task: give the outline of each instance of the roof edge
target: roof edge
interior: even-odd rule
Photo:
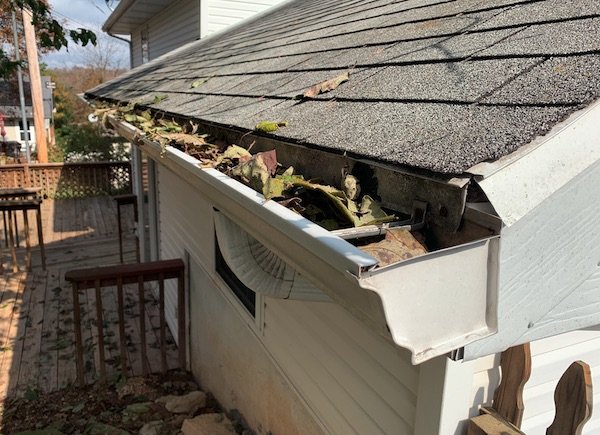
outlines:
[[[110,15],[107,19],[102,26],[101,30],[107,33],[112,33],[112,28],[117,22],[127,11],[131,7],[135,0],[121,0],[117,6]]]
[[[505,157],[490,163],[482,163],[475,166],[469,171],[476,176],[475,179],[484,191],[505,225],[511,226],[588,168],[600,161],[600,148],[597,141],[600,136],[600,99],[585,108],[573,114],[565,121],[557,125],[547,134],[538,138],[525,147]]]

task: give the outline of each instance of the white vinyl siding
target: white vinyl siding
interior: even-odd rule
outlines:
[[[132,63],[132,67],[138,66],[142,64],[142,51],[141,36],[141,32],[139,29],[132,33],[131,38],[131,49]]]
[[[137,29],[132,34],[132,44],[131,49],[133,52],[134,62],[134,66],[139,66],[142,62],[141,31],[147,31],[148,37],[149,60],[152,60],[176,48],[200,38],[200,7],[199,0],[179,0],[174,2],[157,15],[153,17]]]
[[[410,354],[371,332],[336,304],[324,302],[291,301],[265,298],[263,308],[264,327],[262,333],[251,325],[252,320],[240,310],[232,309],[231,298],[225,298],[231,303],[214,302],[219,313],[192,305],[192,330],[222,323],[222,317],[235,317],[237,323],[249,325],[238,334],[247,334],[249,330],[259,346],[254,346],[250,353],[268,354],[276,364],[258,368],[272,376],[280,370],[292,385],[289,394],[296,398],[295,390],[328,434],[413,434],[419,377],[419,367],[410,365]],[[202,271],[193,272],[196,281],[204,282],[201,288],[190,289],[192,301],[203,297],[205,305],[224,298],[223,290],[213,283],[220,281],[214,269],[214,235],[211,206],[199,192],[169,170],[159,165],[160,230],[161,258],[183,257],[186,251]],[[241,344],[235,335],[226,336],[228,327],[224,327],[222,337],[211,337],[211,342],[218,342],[219,351],[236,353],[229,347]],[[167,318],[172,330],[176,325],[174,318],[175,294],[169,289],[166,297],[168,308]],[[213,353],[218,349],[204,349],[196,353]],[[248,349],[239,349],[240,354],[249,353]],[[203,296],[197,296],[198,291],[210,293]],[[197,339],[193,336],[189,339],[195,344]],[[200,363],[192,361],[192,368]],[[205,326],[193,326],[199,322]]]
[[[248,1],[226,0],[177,0],[132,32],[131,37],[132,67],[142,65],[142,51],[141,32],[146,30],[148,37],[149,60],[152,60],[170,51],[208,35],[222,30],[272,6],[281,2],[283,0],[266,0]]]
[[[195,256],[197,261],[207,268],[214,269],[213,247],[214,241],[211,206],[205,201],[188,185],[159,163],[158,168],[158,195],[159,201],[158,208],[160,259],[184,258],[186,251]],[[166,286],[165,296],[166,310],[166,319],[175,338],[177,335],[176,307],[177,301],[175,286],[172,282]]]
[[[582,360],[590,365],[593,379],[594,393],[594,408],[600,410],[600,331],[575,331],[557,336],[536,341],[531,343],[532,360],[532,374],[524,389],[524,400],[525,412],[521,429],[529,435],[544,435],[547,428],[553,420],[555,411],[553,395],[557,382],[571,363],[577,360]],[[484,403],[490,404],[499,379],[499,356],[479,358],[475,363],[475,372],[473,380],[470,416],[477,415],[477,404]],[[590,435],[600,433],[600,413],[594,412],[591,419],[584,427],[583,435]]]
[[[294,301],[267,299],[265,311],[264,342],[276,359],[285,369],[295,386],[307,400],[315,413],[319,415],[332,434],[413,434],[419,369],[410,363],[410,354],[395,347],[389,342],[373,334],[335,303]]]
[[[244,1],[232,0],[200,0],[208,3],[203,10],[207,13],[206,21],[207,29],[201,33],[203,37],[210,34],[223,30],[229,26],[238,22],[281,2],[281,0],[248,0]]]

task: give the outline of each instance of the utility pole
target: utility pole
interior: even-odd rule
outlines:
[[[31,151],[29,141],[29,127],[26,112],[26,108],[23,83],[22,70],[20,64],[20,46],[18,38],[18,33],[16,15],[13,9],[12,16],[13,32],[15,52],[15,60],[18,62],[17,69],[21,115],[24,134],[24,140],[26,148],[26,154],[27,164],[31,163]]]
[[[31,89],[33,114],[37,148],[38,162],[43,163],[48,163],[47,144],[46,135],[44,125],[43,98],[42,95],[41,77],[38,58],[37,47],[35,32],[32,22],[32,15],[30,11],[25,8],[22,9],[23,19],[23,23],[27,52]]]

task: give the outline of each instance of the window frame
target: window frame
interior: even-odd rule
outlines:
[[[241,282],[237,276],[229,266],[221,253],[216,233],[214,238],[215,260],[215,270],[217,274],[227,287],[238,302],[252,318],[257,319],[257,305],[259,302],[259,295],[254,291]]]

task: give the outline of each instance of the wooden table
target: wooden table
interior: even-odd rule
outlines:
[[[39,187],[34,187],[28,188],[22,187],[20,188],[4,188],[0,189],[0,200],[28,199],[32,199],[38,197],[41,190]],[[5,241],[6,247],[9,248],[8,231],[6,216],[7,212],[3,210],[3,221]],[[16,214],[8,213],[12,217],[15,228],[15,236],[17,247],[19,244],[18,229],[17,225]]]
[[[29,233],[28,210],[35,210],[37,222],[38,242],[40,249],[42,268],[46,270],[46,261],[42,229],[41,214],[41,207],[42,199],[39,193],[41,188],[9,188],[7,189],[0,189],[0,210],[2,211],[5,235],[5,239],[10,244],[13,272],[17,272],[18,268],[16,254],[16,248],[19,244],[18,239],[18,229],[16,225],[16,214],[19,210],[23,212],[23,217],[26,235],[27,261],[27,267],[31,269],[31,249],[29,237]],[[0,260],[0,274],[4,271]],[[0,258],[2,258],[2,250],[0,245]]]

